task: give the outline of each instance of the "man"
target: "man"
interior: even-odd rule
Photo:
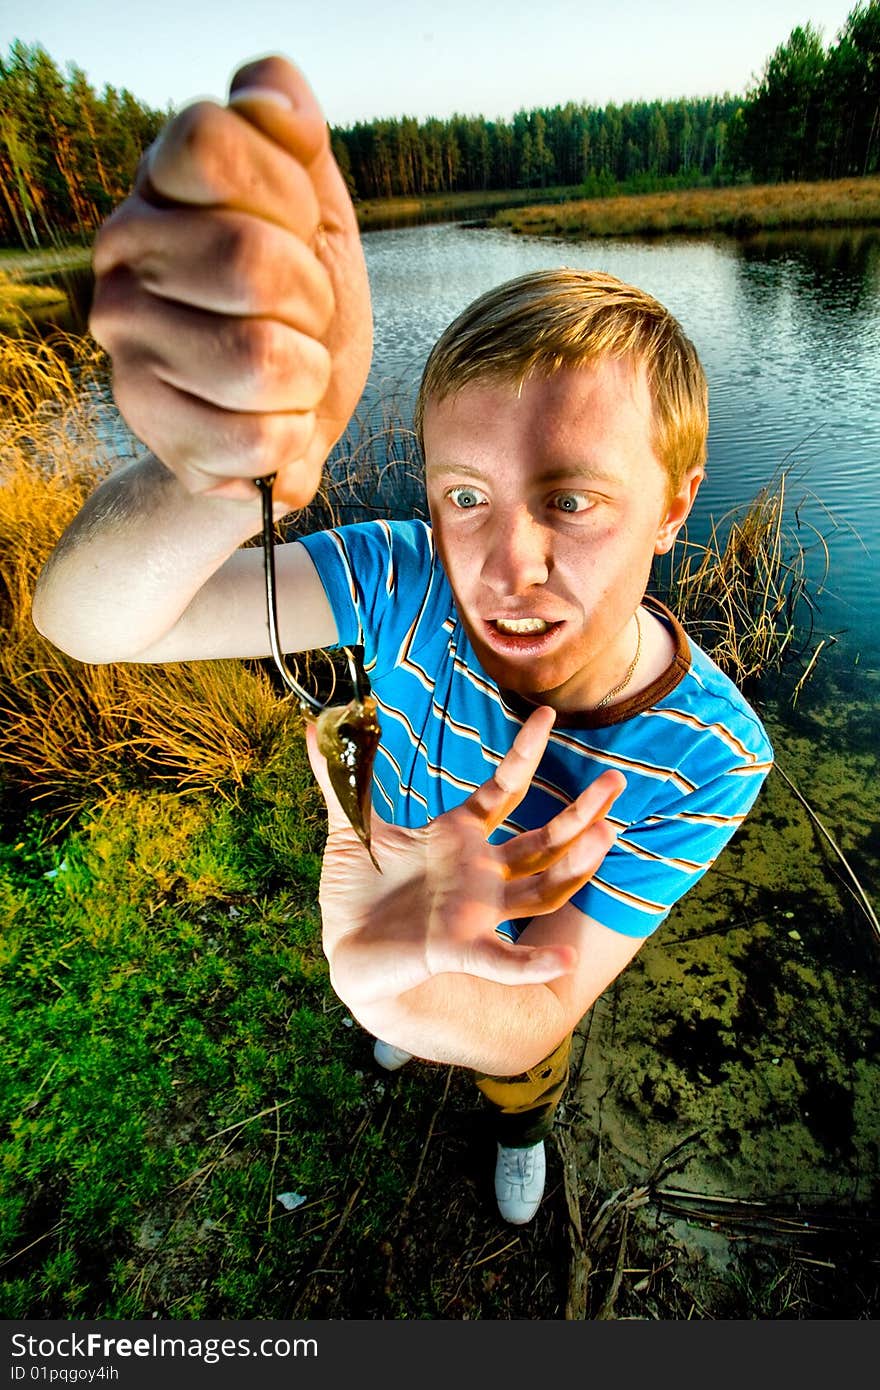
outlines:
[[[669,313],[648,296],[607,276],[560,271],[524,277],[483,297],[448,328],[430,356],[417,405],[432,525],[375,523],[309,537],[277,550],[281,643],[285,651],[362,643],[383,729],[374,775],[373,845],[381,876],[344,818],[311,735],[310,757],[329,809],[321,893],[323,939],[335,990],[376,1040],[376,1060],[392,1069],[416,1057],[470,1067],[497,1120],[496,1198],[507,1221],[528,1222],[544,1191],[544,1141],[566,1083],[571,1029],[718,853],[751,806],[769,766],[770,749],[760,723],[733,687],[659,606],[643,600],[653,556],[670,548],[704,476],[706,384],[694,349]],[[134,192],[98,235],[93,330],[112,355],[117,404],[154,456],[122,468],[98,488],[62,539],[39,581],[33,619],[50,639],[84,661],[169,661],[269,654],[260,550],[239,547],[260,528],[256,477],[274,473],[278,516],[307,503],[365,385],[371,342],[369,291],[352,206],[329,151],[325,122],[300,74],[273,57],[238,72],[227,109],[202,102],[173,120],[143,163]]]

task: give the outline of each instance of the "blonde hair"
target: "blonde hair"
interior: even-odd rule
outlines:
[[[428,400],[440,401],[474,382],[492,378],[512,383],[519,390],[530,375],[550,375],[561,369],[588,365],[605,357],[632,359],[634,366],[644,362],[653,406],[652,448],[668,474],[673,494],[690,468],[704,469],[708,428],[708,388],[697,352],[671,313],[650,295],[606,273],[565,268],[529,273],[494,288],[474,301],[447,327],[428,356],[415,406],[415,425],[422,447],[424,413]]]

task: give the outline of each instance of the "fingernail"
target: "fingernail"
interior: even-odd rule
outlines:
[[[273,88],[251,85],[234,90],[229,97],[229,105],[252,101],[268,102],[286,110],[293,110],[293,103],[285,94]]]

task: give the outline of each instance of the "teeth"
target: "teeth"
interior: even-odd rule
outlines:
[[[502,632],[512,635],[533,634],[540,634],[547,630],[548,624],[545,620],[538,618],[508,619],[498,618],[495,622],[496,627]]]

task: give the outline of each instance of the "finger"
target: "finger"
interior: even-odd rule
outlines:
[[[585,830],[558,861],[545,871],[512,881],[505,887],[504,904],[506,915],[510,918],[548,914],[565,905],[594,875],[616,839],[617,831],[609,821],[603,820]]]
[[[275,225],[245,213],[154,207],[139,197],[132,197],[118,215],[112,216],[99,233],[93,255],[93,269],[100,280],[122,265],[128,267],[142,288],[162,298],[225,315],[249,315],[275,318],[314,338],[323,338],[334,312],[334,295],[328,274],[311,250],[298,237]],[[127,315],[129,330],[137,321]]]
[[[243,115],[274,142],[282,147],[307,168],[310,182],[317,200],[320,221],[325,232],[331,237],[338,232],[357,234],[357,223],[350,197],[331,150],[327,122],[319,103],[302,72],[286,59],[278,55],[272,55],[246,65],[237,71],[230,84],[230,102],[237,113]],[[263,99],[268,91],[272,93],[272,101]]]
[[[285,468],[287,479],[286,502],[293,507],[306,505],[319,486],[323,459],[310,456],[316,418],[312,412],[247,413],[223,410],[183,393],[143,368],[136,359],[122,358],[114,361],[113,394],[120,411],[135,435],[176,474],[190,493],[216,492],[217,496],[254,496],[254,483],[247,482],[245,488],[219,490],[227,480],[247,480]]]
[[[166,300],[141,290],[129,272],[121,268],[102,280],[96,291],[91,323],[93,335],[117,358],[133,353],[164,381],[193,396],[230,411],[313,411],[323,398],[332,368],[328,352],[318,341],[272,318],[220,316]],[[137,315],[138,333],[133,343],[126,319],[131,313]]]
[[[546,748],[556,712],[545,706],[536,709],[519,731],[510,750],[498,765],[492,777],[478,788],[463,804],[464,809],[479,819],[487,835],[496,829],[525,796]]]
[[[322,220],[318,197],[307,166],[298,156],[300,151],[312,152],[315,144],[314,117],[309,115],[301,122],[294,111],[274,111],[282,120],[287,139],[283,145],[261,130],[244,112],[203,100],[185,109],[167,126],[147,154],[138,176],[135,189],[148,201],[197,207],[235,209],[269,221],[289,230],[308,244]]]
[[[512,878],[543,871],[559,861],[585,829],[605,817],[614,801],[626,786],[625,778],[617,771],[607,771],[600,776],[567,807],[544,826],[515,836],[499,848],[506,873]]]
[[[469,943],[464,951],[458,949],[455,964],[450,964],[443,969],[473,975],[485,980],[504,985],[524,985],[544,983],[571,972],[577,960],[577,952],[570,946],[553,946],[531,947],[506,943],[496,936],[490,939],[480,938]]]

